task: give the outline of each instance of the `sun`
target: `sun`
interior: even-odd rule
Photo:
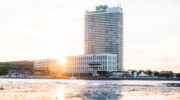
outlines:
[[[65,64],[66,63],[66,59],[65,58],[67,54],[67,52],[61,48],[57,48],[55,44],[55,42],[56,38],[54,37],[51,42],[49,46],[45,52],[44,53],[44,58],[53,58],[57,59],[59,64]]]
[[[66,61],[65,57],[59,57],[58,59],[60,64],[65,64],[66,62]]]

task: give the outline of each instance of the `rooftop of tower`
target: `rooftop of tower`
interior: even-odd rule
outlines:
[[[110,7],[110,8],[106,5],[98,5],[100,6],[96,6],[96,10],[94,11],[88,11],[87,9],[86,14],[94,14],[105,13],[109,13],[118,12],[123,13],[122,10],[122,8],[120,7]]]

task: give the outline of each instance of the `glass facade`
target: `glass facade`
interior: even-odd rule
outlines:
[[[114,7],[112,8],[108,8],[107,7],[106,12],[91,12],[87,11],[85,14],[85,33],[84,44],[85,42],[84,50],[85,54],[92,54],[105,53],[116,54],[117,56],[117,68],[120,70],[124,69],[123,68],[123,17],[122,8],[118,7]]]

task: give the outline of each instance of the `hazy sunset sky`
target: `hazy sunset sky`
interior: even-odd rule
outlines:
[[[28,60],[32,60],[45,58],[56,57],[61,58],[68,55],[78,55],[83,54],[84,44],[84,15],[86,10],[95,10],[96,5],[106,4],[110,7],[116,6],[121,3],[121,7],[123,8],[124,16],[124,69],[141,69],[164,70],[172,70],[176,72],[180,72],[180,0],[0,0],[0,61]]]

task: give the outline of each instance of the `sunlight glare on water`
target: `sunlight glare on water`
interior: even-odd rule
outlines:
[[[60,85],[58,89],[57,94],[58,100],[64,100],[64,92],[65,90],[63,85]]]

